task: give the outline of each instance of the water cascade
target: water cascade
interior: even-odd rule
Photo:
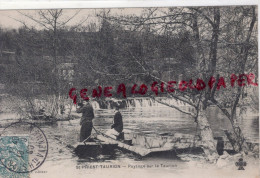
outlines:
[[[116,107],[114,106],[119,106],[121,108],[134,108],[153,107],[169,107],[165,105],[160,103],[150,98],[142,97],[144,98],[136,98],[118,99],[113,98],[104,100],[100,100],[92,101],[92,106],[93,104],[94,109],[113,109]],[[174,98],[165,98],[163,97],[159,98],[160,97],[156,98],[161,101],[170,105],[173,105],[181,107],[184,106],[188,106],[187,104],[181,101],[173,99]]]

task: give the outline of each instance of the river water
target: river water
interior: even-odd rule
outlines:
[[[130,177],[129,175],[125,175],[125,171],[129,171],[134,170],[133,175],[145,174],[154,177],[156,177],[162,174],[167,175],[181,175],[189,169],[190,170],[190,163],[184,162],[177,158],[175,154],[159,155],[142,159],[140,159],[130,153],[124,153],[120,150],[116,151],[115,155],[111,156],[102,155],[96,158],[81,159],[74,155],[72,150],[67,147],[67,145],[76,145],[79,139],[79,132],[80,128],[79,123],[79,119],[60,122],[51,126],[40,126],[47,138],[49,143],[49,151],[48,156],[44,164],[39,168],[38,172],[35,170],[32,176],[39,177],[49,175],[56,175],[55,171],[62,171],[60,174],[64,177],[70,177],[77,172],[78,177],[92,176],[97,174],[101,177],[110,174],[115,171],[121,176]],[[171,108],[165,107],[141,107],[137,108],[130,108],[122,109],[121,111],[123,118],[125,132],[140,132],[148,134],[175,133],[179,133],[196,134],[196,124],[192,118]],[[253,112],[249,108],[246,113],[243,114],[243,118],[239,122],[244,133],[247,139],[256,142],[259,140],[259,118],[257,114]],[[232,128],[227,118],[215,107],[211,107],[208,111],[209,121],[213,129],[214,136],[223,136],[223,130]],[[113,120],[114,111],[111,109],[96,109],[95,112],[94,126],[98,129],[109,129]],[[18,117],[14,115],[6,114],[1,113],[0,116],[1,123],[8,121],[5,119],[11,119],[7,122],[16,121],[12,119]],[[107,165],[107,168],[101,168],[102,165]],[[111,164],[113,168],[108,168]],[[121,166],[120,169],[116,166]]]

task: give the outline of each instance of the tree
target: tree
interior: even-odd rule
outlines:
[[[20,46],[16,45],[17,47],[17,62],[28,74],[32,70],[29,68],[34,68],[30,62],[29,67],[23,65],[27,62],[32,58],[45,60],[45,63],[47,66],[49,61],[52,61],[52,65],[49,65],[47,71],[40,71],[42,75],[46,76],[41,81],[45,83],[45,87],[49,88],[53,92],[45,94],[52,94],[53,101],[51,102],[55,104],[53,104],[51,114],[52,116],[56,116],[58,114],[60,103],[62,103],[62,96],[60,92],[64,90],[64,86],[68,88],[67,81],[61,82],[64,81],[60,79],[58,68],[58,64],[61,62],[59,56],[64,53],[64,44],[62,44],[63,39],[66,38],[67,29],[67,25],[81,10],[77,10],[72,16],[68,17],[64,15],[64,9],[57,9],[53,10],[40,10],[36,11],[36,15],[32,15],[25,13],[22,11],[17,11],[22,15],[33,21],[35,25],[29,25],[25,22],[17,19],[14,19],[22,23],[24,27],[19,29],[19,33],[14,41],[17,41]],[[87,18],[75,25],[72,29],[76,28],[85,22]],[[27,88],[27,92],[30,93],[30,88]],[[36,63],[41,64],[38,60]],[[47,61],[44,57],[48,57]]]
[[[173,36],[184,30],[194,35],[191,41],[195,54],[195,60],[197,64],[196,68],[190,72],[194,75],[192,76],[208,81],[211,76],[216,76],[216,81],[212,88],[196,92],[192,92],[188,90],[182,92],[176,89],[174,93],[167,93],[168,97],[174,98],[183,101],[196,109],[195,113],[190,113],[181,109],[177,106],[167,105],[194,118],[198,125],[200,131],[200,135],[204,143],[202,146],[207,157],[211,160],[217,159],[216,146],[211,129],[206,116],[206,110],[210,104],[215,104],[225,114],[230,121],[233,127],[233,131],[236,136],[236,145],[240,145],[237,151],[241,151],[244,144],[244,151],[248,151],[240,128],[234,121],[235,111],[238,105],[240,97],[243,91],[242,87],[237,87],[236,97],[232,99],[231,103],[233,103],[231,113],[226,109],[222,105],[218,100],[223,97],[217,91],[217,84],[220,79],[219,75],[224,73],[227,68],[223,66],[231,60],[237,63],[240,59],[242,65],[234,67],[239,71],[229,69],[228,77],[230,77],[230,73],[237,73],[241,74],[245,72],[245,67],[251,52],[256,53],[256,49],[249,45],[251,41],[256,41],[256,35],[251,38],[256,32],[255,24],[256,18],[255,6],[250,7],[221,7],[171,8],[160,10],[153,8],[145,10],[141,16],[103,16],[99,16],[112,23],[120,24],[128,30],[142,32],[148,29],[153,34],[165,36],[165,34]],[[155,75],[154,76],[151,68],[147,66],[148,59],[143,56],[138,56],[127,49],[125,52],[131,57],[131,62],[133,62],[138,66],[138,70],[143,72],[156,81],[166,83],[163,79]],[[235,47],[238,52],[237,55],[228,56],[228,52],[226,55],[220,55],[220,53],[226,50],[234,50]],[[112,73],[105,73],[105,75],[112,75]],[[234,93],[234,90],[231,90],[230,95]],[[246,36],[245,40],[242,36]],[[224,59],[229,58],[229,60]]]

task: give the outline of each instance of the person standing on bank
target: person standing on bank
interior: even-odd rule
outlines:
[[[112,127],[111,125],[111,129],[113,129],[119,133],[121,133],[123,129],[123,125],[122,116],[119,110],[119,109],[118,105],[115,109],[114,121]]]
[[[78,108],[76,110],[77,113],[82,113],[82,116],[80,122],[81,127],[80,132],[80,142],[81,142],[90,137],[93,125],[92,121],[94,118],[94,111],[92,106],[89,100],[83,100],[83,101],[82,105]]]
[[[113,123],[113,125],[111,125],[111,129],[107,131],[107,135],[108,135],[113,138],[119,140],[124,139],[123,132],[122,133],[123,129],[123,125],[122,116],[119,110],[119,108],[117,105],[115,108],[115,113]]]

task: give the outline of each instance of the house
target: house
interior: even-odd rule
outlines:
[[[74,78],[75,70],[75,66],[76,68],[77,63],[61,63],[57,65],[57,69],[58,71],[59,77],[63,77],[61,78],[70,82],[72,82]]]
[[[57,66],[56,67],[58,73],[59,79],[65,80],[69,82],[72,82],[74,78],[76,66],[78,65],[77,61],[75,60],[73,56],[57,56],[56,59]],[[51,62],[53,61],[53,57],[51,56],[43,56],[43,59]],[[54,69],[51,71],[54,72]]]

